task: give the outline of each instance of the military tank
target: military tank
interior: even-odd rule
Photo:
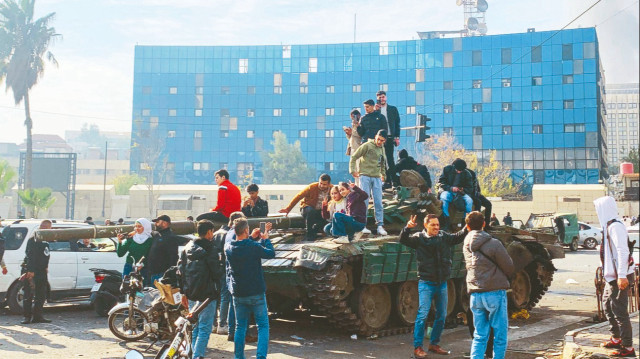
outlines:
[[[348,244],[335,244],[329,236],[313,242],[304,242],[304,225],[298,216],[284,220],[272,217],[252,218],[250,224],[253,228],[261,221],[273,221],[278,233],[271,236],[276,252],[276,258],[263,261],[270,312],[282,312],[303,307],[325,316],[330,323],[347,332],[368,336],[383,336],[409,332],[413,326],[418,308],[418,286],[416,252],[399,243],[399,233],[412,215],[441,214],[440,202],[434,194],[429,193],[419,174],[402,172],[401,186],[383,196],[385,227],[390,234],[383,236],[363,236]],[[550,286],[555,268],[551,259],[564,257],[564,253],[555,236],[529,232],[510,227],[498,226],[488,231],[502,241],[513,260],[517,271],[509,296],[509,308],[511,312],[534,307]],[[469,297],[466,290],[466,272],[461,244],[453,248],[453,262],[451,278],[448,283],[448,322],[456,322],[456,315],[469,309]],[[452,212],[452,228],[462,228],[462,213]],[[372,208],[368,217],[373,218]],[[374,228],[374,223],[368,223],[369,227]]]

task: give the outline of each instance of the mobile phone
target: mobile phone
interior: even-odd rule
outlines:
[[[376,102],[376,104],[381,105],[381,100],[378,99]]]
[[[266,231],[266,223],[268,222],[260,222],[260,231],[263,235]]]

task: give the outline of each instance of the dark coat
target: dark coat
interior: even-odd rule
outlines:
[[[419,278],[422,280],[440,283],[448,280],[451,274],[452,258],[452,246],[463,242],[468,231],[465,229],[461,230],[454,234],[450,234],[441,230],[438,235],[433,237],[428,237],[425,231],[417,232],[412,234],[410,229],[406,227],[400,232],[400,243],[416,250]]]
[[[374,139],[379,130],[387,130],[387,121],[385,117],[378,111],[374,111],[374,112],[367,114],[360,119],[360,124],[357,128],[357,132],[362,138],[362,144],[366,143],[370,139]]]
[[[400,158],[398,162],[396,163],[395,168],[397,175],[400,175],[403,170],[413,170],[419,173],[425,180],[427,187],[430,188],[432,187],[432,180],[428,168],[424,165],[418,164],[413,157],[409,156],[408,157]]]
[[[449,165],[444,167],[443,171],[438,181],[440,187],[439,191],[450,191],[458,174],[455,169],[453,165]],[[459,175],[463,177],[460,178],[460,184],[458,187],[463,189],[464,193],[467,194],[472,195],[474,191],[473,179],[471,174],[468,169],[464,169]]]
[[[48,265],[50,257],[50,250],[49,243],[45,241],[37,241],[33,238],[28,240],[25,253],[26,255],[25,259],[26,269],[27,272],[46,272]]]
[[[178,260],[178,247],[184,245],[188,242],[188,239],[174,234],[170,228],[167,228],[153,233],[154,238],[148,253],[147,261],[146,262],[149,273],[154,274],[161,274],[171,267],[176,265]]]
[[[197,239],[188,243],[181,253],[178,266],[182,277],[182,285],[181,292],[187,296],[189,300],[202,301],[208,298],[217,298],[220,294],[220,280],[224,274],[224,265],[221,259],[221,254],[213,244],[213,242],[206,239]]]
[[[250,218],[253,217],[264,217],[268,215],[269,211],[268,206],[268,202],[258,197],[254,206],[252,207],[248,205],[243,207],[242,206],[242,211],[245,215],[245,216]]]
[[[396,138],[400,138],[400,117],[397,107],[393,106],[387,104],[387,119],[390,131],[387,137]]]

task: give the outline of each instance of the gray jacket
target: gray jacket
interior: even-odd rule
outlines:
[[[503,245],[499,240],[492,237],[487,232],[474,230],[468,233],[464,241],[463,250],[467,272],[466,280],[468,293],[487,292],[499,290],[505,290],[510,288],[509,278],[514,274],[514,265],[511,258]]]

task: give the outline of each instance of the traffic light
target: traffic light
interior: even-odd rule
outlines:
[[[430,120],[432,119],[426,116],[427,115],[417,114],[418,120],[417,133],[418,133],[416,142],[423,142],[431,137],[430,135],[427,135],[427,131],[431,129],[427,124],[428,121],[432,121]]]

